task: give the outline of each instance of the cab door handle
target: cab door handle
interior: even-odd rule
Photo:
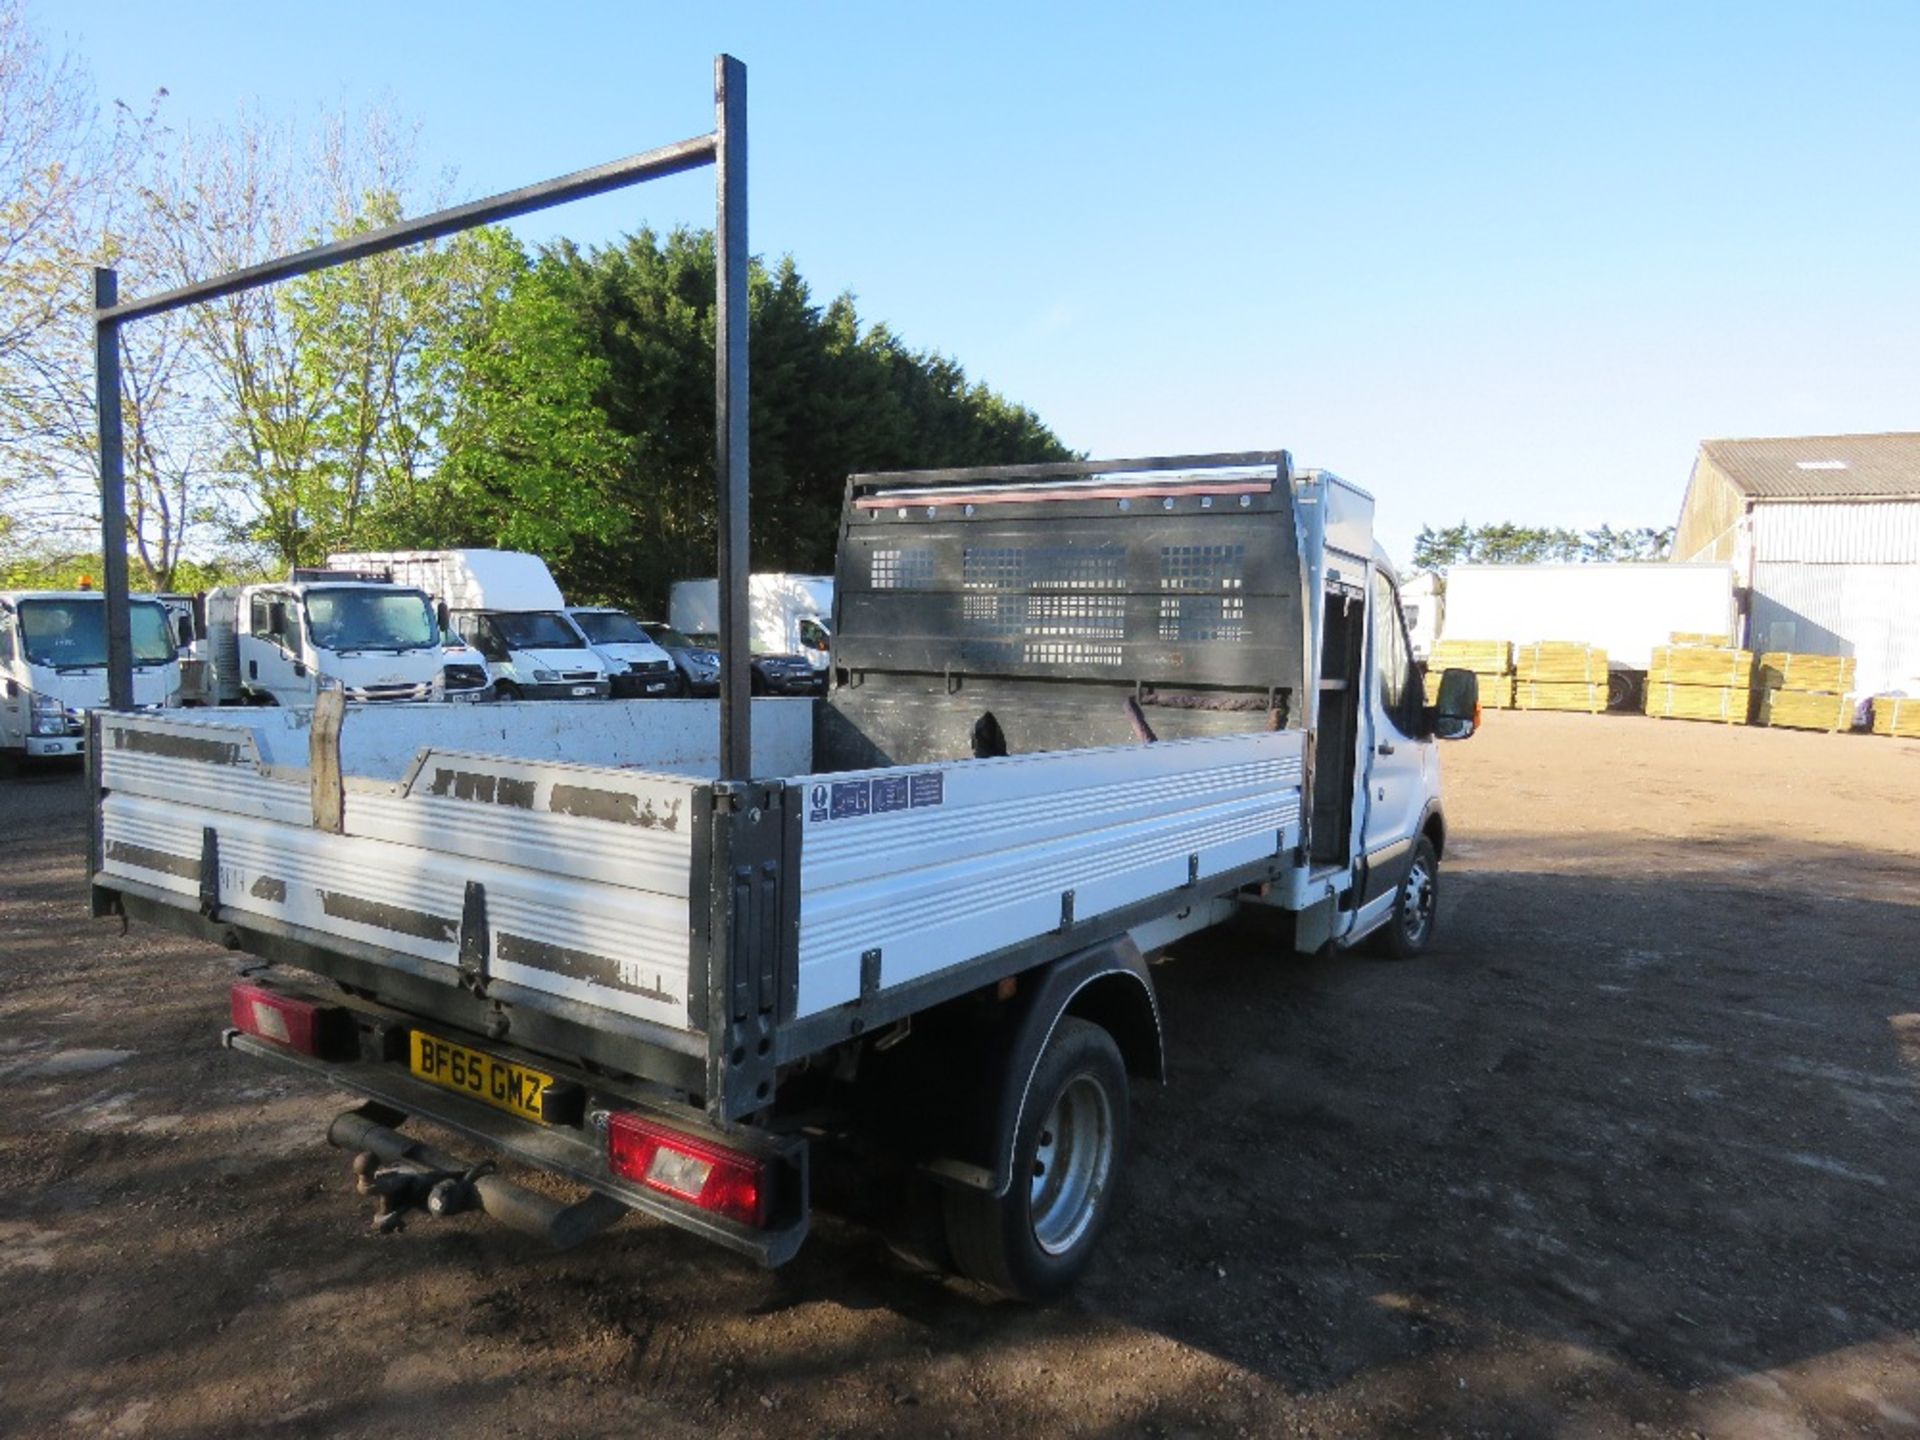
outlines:
[[[1395,746],[1389,742],[1381,742],[1377,747],[1377,753],[1384,756],[1395,754]]]

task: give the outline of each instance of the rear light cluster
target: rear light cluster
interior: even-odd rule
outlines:
[[[232,1024],[239,1031],[321,1059],[347,1058],[357,1052],[357,1038],[351,1017],[343,1007],[325,1005],[283,994],[255,984],[241,983],[233,986],[230,999]]]
[[[614,1172],[641,1185],[742,1224],[759,1227],[765,1224],[769,1198],[765,1163],[758,1158],[699,1139],[622,1111],[608,1116],[609,1166]]]

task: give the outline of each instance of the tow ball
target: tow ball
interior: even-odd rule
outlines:
[[[479,1208],[474,1182],[495,1169],[493,1162],[485,1159],[463,1171],[436,1169],[409,1162],[383,1164],[377,1153],[370,1150],[358,1152],[351,1163],[359,1195],[377,1198],[372,1228],[382,1235],[402,1230],[409,1211],[422,1210],[436,1220]]]

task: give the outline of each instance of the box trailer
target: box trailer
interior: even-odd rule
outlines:
[[[1609,706],[1615,709],[1639,709],[1653,648],[1668,644],[1674,632],[1732,637],[1737,620],[1733,571],[1730,565],[1658,562],[1454,565],[1445,580],[1440,638],[1447,640],[1506,640],[1518,645],[1544,641],[1575,641],[1605,650],[1610,670]]]

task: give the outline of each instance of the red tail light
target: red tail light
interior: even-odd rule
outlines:
[[[763,1160],[687,1135],[629,1113],[615,1112],[608,1119],[609,1166],[618,1174],[657,1191],[747,1225],[762,1226],[766,1219],[768,1196]]]
[[[231,987],[231,1014],[233,1025],[242,1032],[318,1058],[339,1058],[355,1049],[351,1019],[343,1009],[289,996],[257,985],[241,983]]]

